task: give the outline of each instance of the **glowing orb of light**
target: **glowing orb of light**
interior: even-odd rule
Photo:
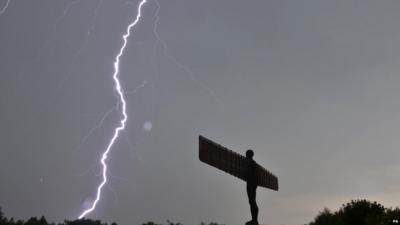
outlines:
[[[147,132],[151,131],[153,125],[152,124],[150,121],[146,121],[143,126],[144,130]]]

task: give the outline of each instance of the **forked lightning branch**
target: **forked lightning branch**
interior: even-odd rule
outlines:
[[[122,114],[119,126],[115,128],[114,134],[111,139],[101,157],[100,162],[102,165],[102,181],[97,188],[96,196],[95,200],[91,203],[90,207],[86,209],[80,214],[78,218],[81,219],[90,213],[94,211],[98,202],[100,201],[103,187],[107,182],[107,161],[108,155],[112,149],[115,142],[118,139],[120,132],[124,130],[128,117],[126,110],[126,103],[123,90],[120,83],[119,76],[119,72],[120,59],[123,55],[128,42],[128,40],[131,34],[131,31],[141,19],[141,11],[143,6],[148,0],[141,0],[137,7],[137,14],[135,20],[129,24],[123,37],[123,43],[118,53],[115,58],[114,63],[114,69],[113,78],[116,91],[119,98]]]

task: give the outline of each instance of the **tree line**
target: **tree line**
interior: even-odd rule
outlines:
[[[332,212],[326,208],[321,211],[314,219],[313,221],[305,225],[400,225],[400,208],[387,208],[379,203],[366,200],[353,200],[348,203],[343,204],[339,210]],[[48,222],[43,215],[41,218],[33,217],[25,221],[23,220],[16,220],[13,218],[9,218],[5,217],[0,207],[0,225],[108,225],[100,220],[82,219],[70,221],[69,220],[59,223]],[[167,220],[166,225],[184,225],[180,223],[175,223]],[[148,222],[141,225],[165,225],[152,222]],[[201,222],[200,225],[223,225],[216,223],[207,223]],[[115,222],[110,224],[111,225],[118,225]]]
[[[318,214],[314,220],[307,225],[400,225],[400,208],[386,208],[382,205],[376,202],[372,202],[365,200],[353,200],[350,202],[342,205],[342,206],[338,211],[332,212],[326,208]]]
[[[26,220],[16,220],[13,218],[9,218],[5,217],[2,211],[1,206],[0,209],[0,225],[107,225],[109,224],[103,222],[99,220],[84,219],[72,220],[74,221],[64,220],[66,221],[60,223],[48,222],[44,216],[42,216],[39,218],[35,217],[31,217],[31,218],[25,221]],[[168,220],[167,219],[167,223],[165,225],[184,225],[180,223],[175,223]],[[146,223],[141,224],[144,225],[163,225],[165,224],[160,224],[152,222],[148,222]],[[223,225],[221,224],[215,223],[211,223],[207,224],[201,221],[200,225]],[[119,225],[118,224],[114,222],[109,225],[117,225]]]

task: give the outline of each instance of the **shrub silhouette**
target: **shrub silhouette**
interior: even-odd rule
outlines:
[[[386,225],[399,224],[395,222],[400,220],[400,208],[386,208],[380,204],[376,202],[370,202],[366,200],[352,200],[352,201],[343,205],[338,211],[333,213],[328,210],[330,209],[325,209],[317,215],[313,222],[312,222],[307,225]]]

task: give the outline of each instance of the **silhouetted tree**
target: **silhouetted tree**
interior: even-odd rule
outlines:
[[[380,204],[376,202],[370,202],[366,200],[354,200],[344,205],[336,212],[332,213],[327,209],[325,209],[317,215],[313,222],[309,223],[309,225],[390,225],[394,224],[393,222],[400,219],[400,208],[390,209],[385,209],[385,207]]]
[[[315,221],[310,223],[310,225],[338,225],[342,223],[339,223],[339,219],[337,215],[333,214],[329,211],[330,210],[326,208],[321,212],[320,212],[318,216],[315,219]]]
[[[343,214],[342,218],[343,218],[345,224],[360,225],[378,225],[382,224],[385,216],[385,208],[381,205],[375,202],[372,203],[366,200],[359,200],[355,201],[352,201],[343,206],[339,213],[339,214]]]
[[[153,222],[148,222],[141,225],[160,225],[162,224],[157,224]]]
[[[400,208],[390,208],[386,210],[386,216],[385,220],[386,224],[396,224],[396,225],[400,224]]]
[[[168,225],[183,225],[180,223],[174,223],[168,220],[167,221]]]
[[[72,221],[64,221],[64,225],[108,225],[105,223],[103,223],[99,220],[84,219],[86,218]]]
[[[4,217],[2,216],[4,215],[0,206],[0,225],[4,225],[6,222]]]
[[[37,217],[32,217],[25,222],[25,223],[21,221],[22,224],[25,225],[49,225],[49,224],[43,215],[40,219],[35,218]]]

